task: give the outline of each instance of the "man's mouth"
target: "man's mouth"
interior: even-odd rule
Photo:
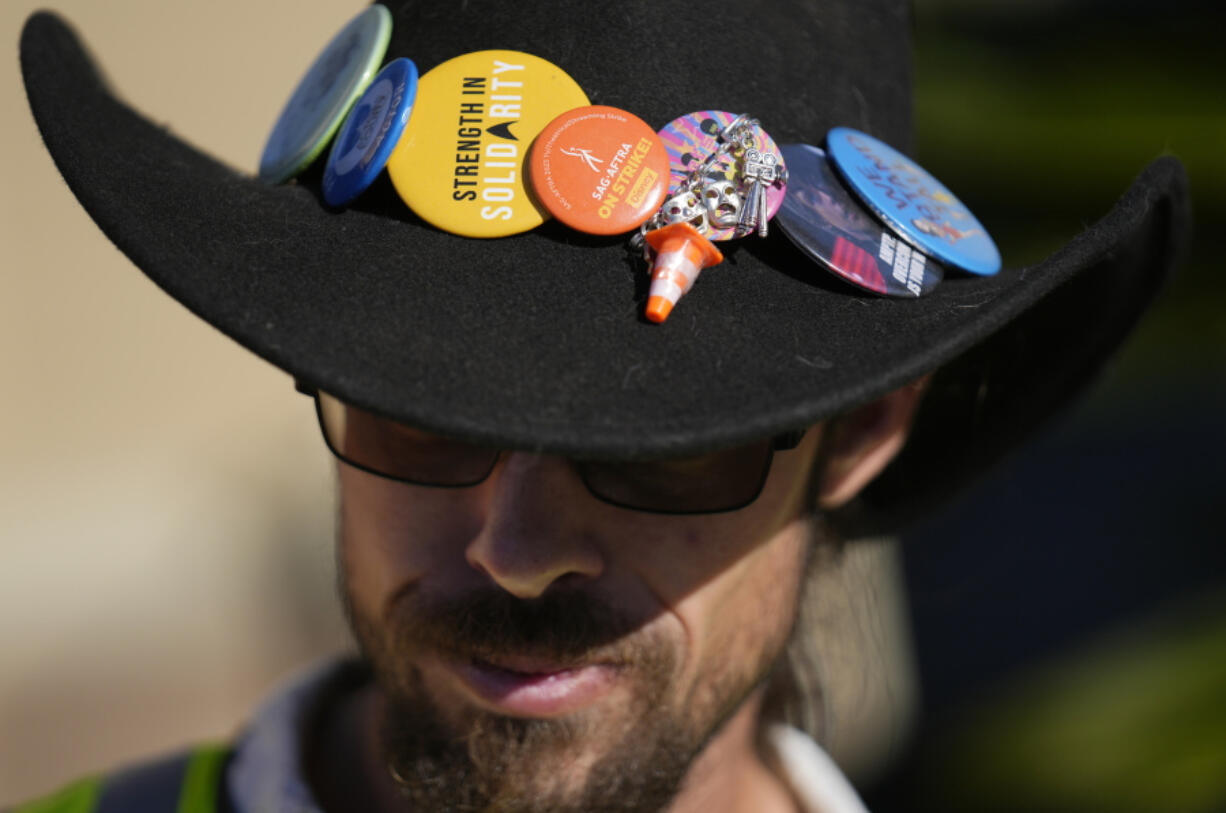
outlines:
[[[507,656],[498,658],[496,663],[478,658],[462,661],[444,661],[442,665],[477,703],[497,713],[518,717],[539,718],[560,717],[580,710],[596,702],[614,686],[619,672],[618,666],[608,663],[565,664],[536,658]]]

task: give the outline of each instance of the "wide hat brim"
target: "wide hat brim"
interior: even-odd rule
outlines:
[[[901,460],[846,513],[860,531],[890,529],[975,475],[1079,390],[1123,339],[1168,277],[1188,228],[1186,179],[1177,160],[1162,158],[1145,169],[1110,213],[1043,262],[985,278],[951,274],[933,293],[918,300],[885,299],[858,292],[816,267],[779,234],[737,245],[722,265],[706,271],[663,326],[642,317],[647,290],[645,268],[621,238],[588,237],[551,222],[527,234],[495,240],[465,239],[441,232],[412,215],[384,180],[347,212],[328,210],[310,183],[272,187],[220,163],[132,110],[109,91],[69,26],[51,13],[31,16],[22,35],[21,56],[29,102],[47,147],[71,189],[108,237],[155,282],[197,315],[307,385],[416,426],[478,442],[576,456],[623,459],[703,451],[810,425],[941,368]],[[614,71],[583,53],[583,29],[545,38],[529,10],[517,21],[451,27],[425,10],[398,10],[411,29],[394,37],[390,56],[411,55],[423,71],[455,54],[492,47],[531,51],[566,68],[595,102],[625,107],[657,128],[679,114],[711,107],[755,113],[779,142],[818,142],[831,125],[858,126],[905,150],[910,129],[905,13],[849,2],[841,16],[831,3],[819,24],[805,34],[794,10],[776,8],[764,25],[774,52],[742,30],[764,65],[762,75],[822,75],[825,79],[778,99],[780,89],[749,80],[711,87],[677,76],[663,49],[646,46],[641,64]]]

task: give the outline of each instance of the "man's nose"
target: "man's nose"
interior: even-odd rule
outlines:
[[[520,452],[507,452],[491,475],[484,524],[465,550],[469,566],[483,572],[504,590],[522,599],[538,598],[553,585],[598,578],[605,566],[604,556],[587,521],[593,499],[582,484],[572,466],[565,459]]]

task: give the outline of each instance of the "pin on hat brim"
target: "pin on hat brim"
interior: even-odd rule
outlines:
[[[821,421],[986,348],[993,360],[1024,331],[1026,352],[1010,354],[1003,399],[984,411],[975,378],[960,378],[927,396],[942,411],[923,415],[904,457],[906,478],[873,506],[878,516],[925,501],[973,476],[1081,386],[1113,351],[1164,283],[1187,232],[1186,180],[1179,162],[1167,157],[1152,164],[1108,215],[1043,262],[988,277],[948,279],[926,297],[908,301],[857,295],[839,281],[794,271],[808,261],[781,235],[732,252],[661,326],[641,318],[644,274],[619,238],[587,238],[554,223],[513,238],[486,242],[447,235],[419,221],[383,191],[398,207],[357,204],[345,213],[332,212],[305,184],[272,187],[238,173],[120,102],[104,85],[71,30],[52,13],[31,17],[22,34],[21,61],[29,102],[48,149],[72,191],[104,232],[157,284],[224,333],[298,379],[380,414],[470,441],[577,456],[623,459],[702,452]],[[727,109],[754,110],[783,141],[804,140],[834,124],[805,116],[854,117],[860,103],[837,92],[849,71],[906,72],[903,64],[872,67],[865,54],[891,53],[840,21],[871,13],[859,2],[822,4],[821,49],[799,41],[796,20],[811,13],[807,6],[774,3],[759,29],[727,32],[729,55],[736,37],[770,36],[783,60],[810,60],[805,69],[832,74],[828,98],[754,99],[746,88],[729,88]],[[423,69],[474,46],[539,47],[560,63],[572,49],[603,40],[608,30],[567,29],[565,38],[544,38],[532,17],[481,23],[478,17],[406,33],[394,55],[412,53]],[[580,86],[656,125],[693,106],[691,86],[669,83],[664,33],[643,45],[651,59],[632,66],[653,92],[632,94],[630,77],[603,63],[567,65]],[[903,141],[905,101],[891,97],[899,82],[864,84],[886,141]],[[898,35],[898,53],[905,54],[905,26],[874,30],[876,40]],[[678,9],[652,5],[642,11],[653,23]],[[772,68],[774,50],[747,48]],[[939,444],[927,442],[929,426],[942,428]],[[946,413],[964,416],[954,427],[937,419]]]

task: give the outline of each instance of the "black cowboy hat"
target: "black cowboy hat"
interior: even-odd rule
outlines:
[[[932,294],[916,300],[883,299],[859,292],[826,273],[779,235],[726,244],[726,262],[706,272],[664,325],[651,324],[641,316],[647,293],[645,266],[623,239],[586,236],[552,221],[518,236],[480,241],[447,234],[414,217],[384,178],[343,213],[321,204],[317,166],[297,183],[272,187],[216,161],[124,105],[105,85],[71,29],[52,13],[31,16],[22,35],[21,60],[29,101],[48,149],[71,189],[107,236],[156,283],[198,315],[305,384],[392,418],[471,441],[578,456],[624,458],[694,453],[802,427],[850,409],[938,368],[909,444],[896,463],[837,519],[860,533],[892,528],[970,479],[1085,386],[1149,305],[1172,269],[1188,228],[1186,180],[1177,160],[1162,158],[1145,169],[1111,212],[1043,262],[985,278],[951,273]],[[744,2],[697,14],[692,2],[468,3],[388,2],[394,21],[389,57],[410,56],[423,72],[458,54],[492,48],[532,52],[566,69],[595,103],[625,108],[656,127],[690,111],[715,108],[754,114],[779,143],[819,143],[832,125],[855,126],[906,152],[910,149],[909,5],[901,1]]]

